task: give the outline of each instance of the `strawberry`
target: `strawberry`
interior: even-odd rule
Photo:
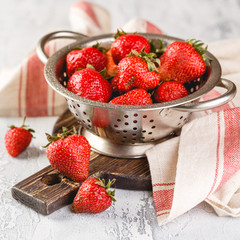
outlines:
[[[32,136],[31,132],[34,132],[34,130],[27,127],[25,124],[26,117],[24,117],[23,124],[19,127],[13,126],[15,125],[10,126],[10,128],[5,135],[5,146],[8,152],[12,157],[16,157],[17,156],[27,148],[31,142],[32,138]]]
[[[145,105],[152,104],[152,100],[150,96],[146,90],[138,88],[139,89],[134,89],[120,96],[113,98],[109,103],[115,104],[126,105]]]
[[[200,77],[205,73],[206,69],[205,58],[204,54],[207,48],[203,48],[203,43],[196,41],[191,40],[188,42],[182,42],[176,41],[172,43],[168,46],[166,50],[160,58],[161,65],[159,69],[159,72],[161,76],[161,80],[166,80],[170,79],[172,80],[176,80],[182,83],[188,82]]]
[[[112,56],[114,60],[114,61],[117,65],[120,61],[122,59],[128,55],[131,51],[131,50],[135,50],[140,53],[143,48],[145,52],[148,53],[150,52],[151,48],[150,44],[146,38],[140,35],[134,34],[129,34],[118,32],[117,36],[118,36],[112,44],[111,47]]]
[[[129,57],[124,58],[119,62],[118,67],[118,76],[117,74],[118,82],[118,90],[121,92],[126,92],[134,88],[142,88],[146,90],[148,90],[152,89],[156,87],[160,80],[160,74],[154,71],[150,71],[148,67],[148,65],[144,60],[139,57],[135,56],[131,56]]]
[[[70,78],[67,84],[67,89],[72,92],[82,97],[101,102],[108,102],[111,96],[112,92],[111,86],[109,82],[101,76],[101,74],[95,70],[90,68],[86,68],[81,70],[74,73]]]
[[[113,92],[114,92],[118,91],[118,87],[119,79],[117,74],[111,81],[111,85]]]
[[[117,73],[117,66],[114,61],[112,57],[111,49],[106,52],[107,62],[106,69],[107,67],[107,76],[110,77],[114,77]]]
[[[177,81],[166,81],[159,85],[155,91],[154,96],[155,101],[160,103],[162,102],[166,102],[179,99],[188,95],[188,92],[183,84]]]
[[[101,108],[94,108],[93,113],[92,122],[93,126],[101,128],[102,126],[102,128],[108,126],[110,123],[110,118],[109,111],[107,109]]]
[[[90,151],[91,147],[89,143],[85,137],[77,134],[69,135],[71,132],[65,128],[63,128],[63,133],[56,136],[51,136],[48,134],[46,134],[49,141],[49,145],[46,145],[47,148],[46,155],[52,167],[56,169],[60,172],[65,176],[75,181],[84,181],[88,176],[89,171]]]
[[[94,178],[90,178],[86,180],[85,180],[80,187],[74,199],[72,206],[74,212],[76,213],[89,212],[94,213],[98,213],[104,211],[111,206],[112,202],[113,201],[117,201],[114,199],[115,191],[115,190],[111,191],[107,189],[115,182],[114,178],[111,182],[110,179],[108,183],[105,187],[105,183],[104,179]]]
[[[101,71],[105,68],[107,64],[107,60],[106,55],[97,48],[95,47],[85,47],[87,48],[73,50],[67,54],[66,58],[67,72],[68,77],[72,77],[71,76],[76,70],[86,68],[87,64],[91,64],[96,70],[100,72]]]

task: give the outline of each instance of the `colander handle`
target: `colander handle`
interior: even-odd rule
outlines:
[[[217,84],[216,86],[224,88],[228,90],[222,95],[216,98],[210,100],[199,102],[193,102],[178,106],[174,107],[173,108],[173,109],[181,111],[190,112],[194,112],[206,110],[218,107],[227,103],[231,100],[233,99],[236,94],[236,87],[234,83],[229,80],[222,78],[221,78]]]
[[[48,42],[54,39],[62,38],[73,39],[77,40],[83,38],[87,38],[87,36],[80,33],[69,31],[55,31],[57,32],[52,32],[42,37],[37,44],[36,49],[37,54],[40,60],[45,64],[47,63],[49,57],[45,51],[45,47],[47,43]]]

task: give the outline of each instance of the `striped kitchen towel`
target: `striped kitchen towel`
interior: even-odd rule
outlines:
[[[191,209],[204,200],[211,205],[219,216],[225,216],[240,217],[240,102],[240,95],[238,91],[237,94],[233,100],[223,106],[213,109],[192,114],[192,120],[183,126],[180,136],[164,142],[157,145],[146,152],[150,167],[156,212],[159,225],[167,223]],[[219,60],[221,64],[224,77],[229,79],[235,83],[237,87],[240,86],[240,40],[232,39],[209,44],[209,49]],[[204,100],[216,97],[220,95],[219,90],[214,89],[201,98]],[[226,49],[222,49],[223,43]]]

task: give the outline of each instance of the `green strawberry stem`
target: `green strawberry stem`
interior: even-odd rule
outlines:
[[[115,193],[115,189],[113,190],[109,190],[109,189],[116,181],[116,179],[113,179],[108,181],[107,186],[105,183],[105,179],[100,179],[99,174],[98,172],[95,176],[95,178],[99,181],[95,183],[105,188],[107,193],[109,197],[111,197],[113,201],[116,201],[115,197],[114,199]]]
[[[95,70],[94,66],[88,63],[86,66],[86,68],[89,68]]]
[[[92,47],[96,48],[100,51],[105,54],[107,51],[107,49],[101,46],[99,42],[97,42],[97,43],[92,46]]]
[[[107,73],[107,68],[105,67],[104,69],[99,72],[101,76],[105,78]],[[90,68],[91,69],[96,70],[93,65],[89,64],[88,65],[87,63],[86,68]],[[83,69],[78,69],[81,70]]]
[[[200,40],[192,39],[188,39],[190,40],[186,40],[186,42],[193,46],[196,51],[200,54],[205,62],[206,62],[207,58],[205,54],[205,53],[207,50],[208,46],[203,47],[204,43]]]
[[[72,49],[73,50],[80,50],[84,49],[80,46],[77,46]]]
[[[44,148],[47,148],[51,143],[59,139],[63,139],[70,135],[77,134],[76,128],[74,126],[72,130],[67,129],[69,128],[63,127],[62,128],[62,133],[58,133],[57,136],[53,136],[47,133],[44,134],[47,136],[47,140],[50,142],[46,145],[42,147]]]
[[[116,34],[113,35],[113,36],[115,39],[121,36],[126,35],[128,34],[121,29],[118,29]]]
[[[148,67],[149,71],[154,71],[158,73],[158,72],[157,68],[160,67],[160,61],[156,54],[152,52],[148,53],[144,52],[144,49],[146,48],[143,48],[140,53],[135,50],[131,50],[130,54],[126,55],[129,57],[130,56],[135,56],[140,58],[146,62]]]
[[[25,126],[26,116],[24,116],[23,122],[21,126],[19,127],[29,131],[30,133],[34,133],[36,131],[34,130],[28,127],[30,126],[26,125]],[[12,129],[15,128],[17,127],[15,125],[12,125],[8,127]]]
[[[163,42],[159,39],[157,40],[151,40],[149,41],[151,49],[151,52],[155,53],[158,57],[159,56],[166,51],[166,47],[163,46]]]

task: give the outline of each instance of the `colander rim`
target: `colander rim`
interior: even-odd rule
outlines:
[[[117,110],[129,110],[127,111],[136,110],[150,110],[166,108],[171,108],[182,105],[193,101],[199,98],[214,88],[217,84],[221,76],[221,67],[219,62],[213,54],[208,51],[205,52],[206,57],[210,59],[210,72],[206,82],[200,89],[194,92],[183,98],[172,101],[161,103],[156,103],[148,105],[119,105],[108,103],[104,103],[91,100],[77,95],[71,92],[58,81],[55,76],[55,69],[56,65],[60,59],[64,58],[67,54],[69,52],[77,46],[91,46],[98,42],[102,43],[106,42],[110,40],[112,41],[114,40],[113,33],[109,33],[91,37],[87,37],[76,41],[63,47],[50,56],[44,68],[44,72],[45,78],[47,82],[51,87],[55,91],[67,99],[77,103],[82,104],[90,105],[94,107]],[[185,41],[183,39],[167,35],[161,34],[141,33],[137,33],[142,35],[151,40],[161,39],[169,42],[178,41]]]

